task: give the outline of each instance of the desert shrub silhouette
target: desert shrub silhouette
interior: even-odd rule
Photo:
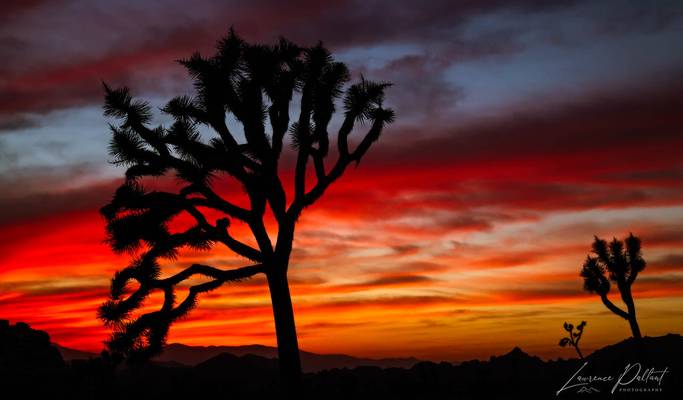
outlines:
[[[113,331],[107,348],[134,361],[147,359],[161,351],[172,323],[187,314],[197,304],[198,296],[226,284],[264,273],[268,282],[275,322],[280,367],[286,386],[296,387],[301,379],[300,358],[287,276],[296,223],[303,210],[318,200],[353,162],[357,165],[394,117],[394,111],[383,106],[384,91],[391,84],[371,82],[362,78],[345,89],[349,76],[347,66],[336,61],[322,44],[304,49],[283,38],[274,45],[248,44],[231,30],[227,36],[218,42],[216,54],[208,58],[196,53],[180,62],[190,73],[196,92],[195,97],[181,96],[171,99],[161,111],[173,118],[171,126],[151,127],[152,109],[147,102],[133,99],[127,88],[113,89],[105,84],[104,114],[119,121],[110,126],[112,134],[110,153],[115,164],[126,166],[125,181],[101,212],[107,222],[108,243],[115,252],[132,252],[134,256],[130,265],[117,272],[111,281],[111,298],[100,307],[99,316]],[[181,248],[208,250],[219,243],[253,263],[237,269],[225,270],[209,265],[195,264],[172,276],[161,278],[161,259],[174,259]],[[280,175],[281,159],[288,132],[295,154],[292,198],[290,202]],[[330,168],[326,164],[330,151],[329,126],[336,109],[335,101],[343,95],[344,113],[336,140],[336,160]],[[173,175],[183,184],[177,192],[147,191],[141,178]],[[247,194],[249,206],[244,207],[224,196],[217,177],[225,175]],[[240,221],[247,225],[257,246],[252,246],[230,233],[231,220]],[[157,311],[136,315],[146,299],[155,291],[163,293],[164,301]],[[197,275],[209,278],[207,282],[190,286],[187,298],[176,300],[176,286]],[[170,220],[182,214],[190,217],[194,225],[187,230],[172,232]],[[357,123],[370,125],[353,150],[348,138]],[[272,242],[264,220],[268,207],[277,222],[277,238]],[[245,139],[241,141],[226,123],[228,113],[242,126]],[[295,94],[301,98],[298,118],[290,125],[289,108]],[[312,162],[315,181],[307,180],[306,174]],[[140,285],[130,294],[127,284],[136,280]],[[214,132],[210,138],[200,131],[200,126]],[[206,210],[222,215],[213,221]]]
[[[10,370],[32,370],[46,368],[59,368],[64,366],[64,362],[61,355],[56,347],[51,344],[49,335],[45,332],[40,330],[32,329],[28,324],[21,322],[11,325],[8,320],[0,320],[0,375]]]
[[[631,289],[639,273],[645,268],[646,264],[641,254],[641,240],[631,233],[623,242],[615,238],[609,243],[595,236],[591,251],[597,256],[593,257],[589,255],[583,265],[580,276],[584,278],[584,289],[588,291],[599,295],[604,305],[612,312],[628,321],[634,338],[638,339],[642,338],[639,326],[636,317],[636,311]],[[627,308],[626,312],[614,304],[607,296],[611,288],[610,280],[616,284],[623,302]]]
[[[584,329],[586,325],[586,321],[582,321],[580,324],[575,327],[571,324],[564,322],[563,328],[569,333],[567,337],[562,338],[559,343],[560,347],[564,347],[568,345],[573,346],[582,361],[584,358],[579,347],[579,342],[584,332]],[[576,328],[576,331],[573,329]]]

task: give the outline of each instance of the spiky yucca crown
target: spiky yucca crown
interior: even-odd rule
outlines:
[[[596,236],[592,245],[592,251],[596,256],[588,256],[583,265],[580,276],[584,278],[584,289],[590,292],[605,295],[610,291],[610,280],[618,284],[631,284],[646,265],[641,252],[641,240],[631,233],[623,242],[614,238],[610,243]]]

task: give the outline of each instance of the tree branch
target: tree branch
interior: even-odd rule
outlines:
[[[286,214],[286,193],[279,177],[276,171],[270,177],[271,181],[269,185],[269,195],[267,196],[267,200],[278,222],[282,222],[282,221]]]
[[[311,87],[311,83],[307,82],[302,90],[301,105],[299,119],[296,128],[297,132],[295,134],[299,141],[298,146],[297,162],[295,168],[295,202],[300,199],[305,195],[305,183],[310,141],[310,119],[312,110]]]
[[[254,261],[263,261],[262,253],[258,250],[233,238],[228,231],[229,221],[226,219],[222,219],[218,221],[216,227],[210,224],[202,213],[194,207],[186,203],[185,207],[186,211],[194,218],[202,229],[208,234],[208,238],[216,240],[226,245],[232,251],[239,255]]]
[[[315,186],[297,202],[296,198],[289,211],[292,216],[297,217],[305,207],[310,206],[321,197],[329,186],[342,176],[345,170],[352,160],[358,162],[367,151],[378,135],[381,130],[383,125],[381,121],[375,121],[370,129],[361,142],[361,143],[353,153],[349,153],[348,146],[348,136],[353,128],[355,119],[353,115],[347,115],[338,135],[338,147],[339,153],[338,160],[328,174],[324,175],[317,171],[318,180]],[[320,169],[320,165],[316,168]]]
[[[629,315],[628,313],[624,311],[620,308],[615,305],[608,299],[606,294],[600,296],[603,303],[607,308],[615,314],[623,318],[628,320],[630,316]]]
[[[234,281],[248,278],[258,273],[264,272],[263,264],[256,264],[232,270],[223,270],[211,266],[200,264],[194,264],[184,270],[170,277],[163,279],[153,281],[153,287],[160,288],[164,288],[177,285],[195,275],[201,275],[213,278],[216,281],[223,283],[227,281]]]
[[[350,157],[354,161],[358,164],[362,158],[367,152],[373,143],[378,139],[382,129],[384,125],[384,120],[380,119],[375,119],[371,127],[362,140],[353,152]]]
[[[215,289],[228,281],[236,281],[248,278],[258,273],[264,273],[263,267],[260,263],[231,270],[222,270],[206,265],[194,264],[186,269],[166,279],[153,279],[149,281],[132,276],[127,279],[135,279],[140,282],[140,286],[129,298],[104,305],[100,310],[100,317],[106,315],[102,310],[106,307],[113,309],[120,307],[128,308],[132,298],[136,299],[144,299],[150,294],[152,289],[161,289],[164,293],[164,301],[160,310],[143,314],[130,322],[116,321],[114,334],[109,342],[110,347],[114,350],[125,353],[134,358],[144,359],[159,351],[164,342],[171,323],[188,313],[196,304],[198,295]],[[213,280],[199,284],[190,287],[187,297],[175,307],[175,286],[195,275],[210,276]],[[127,318],[128,312],[116,314],[123,319]],[[141,300],[135,304],[141,304]]]
[[[312,147],[309,150],[314,162],[314,166],[317,180],[319,181],[325,178],[326,174],[325,167],[323,152],[319,149],[316,149]]]
[[[262,219],[257,219],[252,221],[249,225],[251,230],[255,237],[259,246],[260,252],[259,254],[262,255],[262,259],[268,259],[273,252],[273,248],[272,243],[263,223]]]
[[[275,103],[269,107],[269,115],[273,132],[272,145],[272,152],[274,161],[278,160],[282,151],[284,138],[289,126],[289,101],[284,101],[282,100]]]
[[[197,198],[188,198],[192,203],[198,206],[203,206],[224,212],[226,214],[231,217],[239,219],[247,223],[252,218],[250,210],[240,207],[226,200],[213,191],[211,188],[205,185],[195,186],[192,192],[201,194],[205,198],[205,202]]]

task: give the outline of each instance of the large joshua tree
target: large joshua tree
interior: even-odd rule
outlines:
[[[604,305],[612,312],[628,321],[634,338],[638,340],[642,338],[636,315],[636,311],[631,289],[639,273],[645,268],[646,264],[641,253],[641,240],[632,234],[631,234],[622,242],[614,238],[610,243],[596,236],[592,245],[592,251],[596,257],[588,256],[583,265],[580,276],[584,278],[584,289],[588,291],[599,295]],[[607,297],[611,287],[610,280],[616,284],[623,302],[626,306],[626,311],[616,305]]]
[[[172,323],[187,314],[196,304],[200,294],[214,290],[224,284],[264,274],[268,282],[276,330],[280,367],[286,386],[296,385],[301,377],[299,350],[287,276],[296,223],[305,208],[315,203],[352,163],[358,164],[394,116],[393,110],[383,107],[384,92],[389,83],[374,83],[364,79],[346,88],[350,73],[344,64],[336,61],[322,44],[309,48],[302,48],[284,39],[273,45],[248,44],[232,31],[218,43],[215,55],[207,58],[197,53],[180,62],[189,72],[196,90],[195,97],[180,96],[170,100],[161,110],[173,118],[173,123],[166,127],[150,127],[152,115],[150,104],[132,98],[127,88],[111,89],[105,84],[104,114],[119,121],[112,128],[110,151],[114,164],[126,166],[125,182],[117,189],[112,201],[100,210],[107,222],[108,242],[115,252],[132,252],[132,263],[116,273],[111,282],[111,298],[100,307],[99,317],[114,330],[107,344],[110,350],[131,360],[144,360],[160,352]],[[252,263],[240,268],[225,270],[214,266],[194,264],[173,275],[162,275],[162,259],[173,259],[182,248],[208,249],[220,244]],[[175,192],[150,191],[143,188],[143,178],[164,176],[174,174],[181,183]],[[327,166],[331,138],[328,129],[335,110],[335,102],[343,95],[344,112],[336,137],[335,161]],[[246,208],[225,196],[227,183],[242,188],[249,200]],[[155,291],[163,293],[163,303],[158,310],[142,313],[143,302]],[[252,246],[245,238],[233,236],[229,230],[232,220],[244,222],[250,231]],[[176,299],[176,288],[195,276],[204,276],[203,283],[191,285],[185,298]],[[293,193],[286,193],[280,174],[289,164],[293,170]],[[185,230],[177,230],[170,221],[182,214],[188,216],[194,225]],[[277,224],[276,235],[266,229],[264,216],[269,207]],[[349,137],[358,123],[367,129],[353,147],[349,142]],[[226,122],[229,113],[243,128],[243,140]],[[295,97],[301,102],[298,116],[290,124],[290,105]],[[282,157],[287,134],[291,135],[293,157]],[[314,171],[307,180],[309,163]],[[218,179],[219,175],[229,176],[229,181]],[[127,284],[137,281],[135,290]]]

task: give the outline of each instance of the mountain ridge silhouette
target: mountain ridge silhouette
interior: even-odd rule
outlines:
[[[177,343],[171,343],[165,347],[163,353],[151,360],[154,362],[171,366],[175,364],[186,366],[196,366],[214,357],[224,353],[241,356],[250,354],[270,359],[277,359],[277,348],[269,346],[257,344],[234,346],[194,346]],[[398,358],[366,358],[337,353],[329,354],[321,354],[301,350],[301,355],[304,372],[316,372],[328,369],[339,368],[352,368],[360,366],[374,366],[388,368],[409,368],[422,361],[414,357]],[[58,344],[56,345],[65,361],[80,360],[85,360],[98,357],[98,354],[62,346]]]
[[[504,354],[492,356],[487,360],[472,360],[459,363],[421,361],[408,368],[369,366],[335,368],[306,373],[304,379],[305,399],[370,399],[387,398],[398,399],[485,398],[528,399],[571,398],[580,393],[610,392],[608,385],[591,384],[555,394],[581,368],[586,367],[581,373],[586,376],[619,376],[626,366],[641,362],[644,371],[667,369],[662,386],[662,398],[682,398],[683,392],[683,337],[677,333],[656,337],[644,337],[641,342],[630,338],[594,351],[583,361],[576,358],[545,361],[516,347]],[[107,356],[84,352],[69,353],[78,355],[91,354],[91,358],[53,362],[58,358],[43,356],[57,352],[57,347],[50,343],[48,334],[20,323],[13,327],[0,324],[5,335],[0,354],[0,379],[7,394],[19,390],[30,398],[109,399],[147,398],[180,399],[199,397],[262,398],[282,393],[277,359],[250,354],[237,355],[223,352],[192,366],[162,360],[140,365],[124,365],[116,367]],[[658,388],[657,383],[651,380],[636,383],[628,387]],[[638,393],[616,393],[615,398],[650,398]],[[268,346],[244,346],[243,351],[258,349],[270,351]],[[210,350],[218,351],[226,348],[214,345]],[[30,344],[20,346],[8,345],[16,343]]]

